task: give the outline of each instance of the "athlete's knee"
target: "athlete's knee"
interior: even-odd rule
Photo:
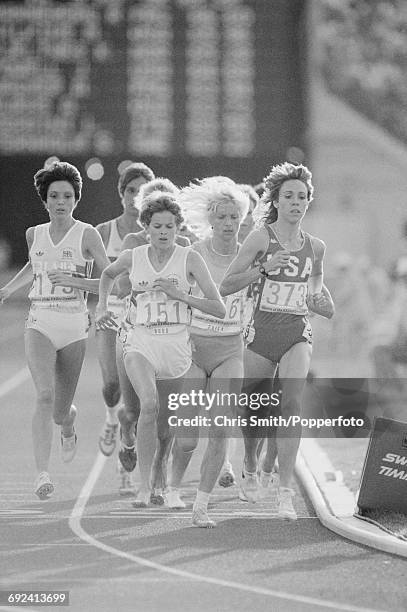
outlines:
[[[37,410],[42,411],[52,411],[54,406],[55,398],[55,392],[52,387],[48,387],[38,391],[37,398]]]
[[[119,402],[121,393],[120,390],[119,380],[115,381],[109,382],[104,385],[102,391],[104,400],[108,407],[113,407]]]
[[[282,401],[281,408],[282,413],[283,417],[287,418],[289,416],[296,416],[300,415],[301,411],[302,402],[301,401],[301,397],[297,394],[286,394]]]
[[[191,437],[189,438],[176,438],[174,445],[174,451],[178,451],[185,454],[189,454],[193,452],[196,448],[198,444],[198,437]]]
[[[143,419],[144,423],[157,420],[158,414],[158,406],[156,400],[150,397],[149,398],[141,399],[141,406],[140,419]]]

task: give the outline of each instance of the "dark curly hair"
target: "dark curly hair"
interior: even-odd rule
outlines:
[[[313,191],[312,178],[312,174],[306,166],[300,164],[296,165],[286,161],[285,163],[273,166],[270,172],[263,180],[264,186],[264,192],[261,198],[261,203],[263,207],[268,209],[263,218],[265,223],[272,223],[278,219],[278,212],[273,203],[278,200],[280,190],[283,183],[288,180],[299,180],[304,183],[307,189],[307,196],[308,202],[312,202]]]
[[[183,223],[184,219],[181,213],[181,209],[172,193],[166,193],[158,190],[143,198],[143,204],[140,213],[140,221],[146,229],[151,223],[152,216],[156,213],[166,212],[167,211],[174,215],[176,224],[178,228]]]
[[[75,198],[75,202],[78,203],[81,197],[82,183],[82,178],[78,169],[73,165],[67,162],[56,161],[48,166],[37,171],[34,177],[34,186],[40,198],[44,204],[46,204],[49,185],[56,181],[66,181],[70,183],[74,190]]]

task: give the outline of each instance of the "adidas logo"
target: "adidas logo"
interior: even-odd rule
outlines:
[[[39,257],[44,255],[44,252],[42,251],[38,251],[34,253],[36,254],[35,255]]]
[[[149,282],[148,284],[148,281],[139,281],[138,284],[140,287],[144,287],[148,286]]]

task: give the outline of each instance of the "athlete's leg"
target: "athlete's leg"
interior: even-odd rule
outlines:
[[[37,330],[31,329],[25,329],[25,350],[28,364],[36,390],[36,404],[32,422],[32,432],[34,455],[38,472],[47,472],[52,442],[53,426],[52,416],[54,411],[55,391],[55,374],[56,352],[55,348],[49,339]]]
[[[114,418],[114,410],[108,410],[113,408],[118,404],[120,397],[120,390],[119,377],[116,364],[115,356],[116,350],[116,331],[111,328],[106,330],[97,330],[95,335],[98,359],[102,375],[103,384],[102,393],[107,409],[107,418]]]
[[[75,411],[72,406],[72,403],[82,367],[86,349],[86,340],[84,339],[72,343],[61,349],[57,353],[55,368],[55,395],[54,420],[56,424],[61,426],[61,432],[65,437],[69,437],[73,435],[73,424],[75,417]]]
[[[151,482],[151,469],[157,445],[157,427],[158,405],[158,396],[156,386],[155,370],[151,363],[139,352],[131,352],[126,354],[124,361],[127,374],[140,401],[140,415],[138,420],[137,443],[137,450],[141,482],[141,486],[138,496],[138,500],[142,505],[146,505],[150,502]]]
[[[229,418],[236,415],[236,406],[228,406],[225,402],[224,405],[213,405],[211,409],[212,426],[208,429],[208,440],[206,450],[201,465],[201,475],[197,493],[193,508],[193,515],[192,519],[193,525],[200,527],[212,527],[216,524],[207,516],[207,509],[209,498],[224,463],[227,444],[227,437],[231,427],[226,424],[222,425],[216,425],[214,419],[218,416]],[[234,394],[239,395],[241,388],[243,376],[243,358],[231,357],[214,369],[208,382],[208,393],[213,394],[219,393],[219,398],[224,394]]]
[[[254,392],[258,392],[256,388],[265,381],[272,380],[274,376],[276,368],[276,364],[249,349],[244,349],[244,377],[243,390],[248,394]],[[249,473],[254,473],[257,471],[258,457],[258,449],[261,436],[265,434],[259,430],[257,438],[255,429],[248,427],[242,427],[245,449],[245,459],[244,461],[245,467]],[[271,388],[267,382],[267,389]]]
[[[279,368],[279,375],[282,392],[281,401],[281,412],[283,417],[287,418],[292,415],[297,417],[301,412],[301,403],[302,395],[311,360],[312,352],[312,346],[306,342],[299,342],[290,348],[283,356],[280,361]],[[298,424],[297,426],[283,427],[278,428],[277,437],[277,442],[280,478],[281,487],[289,487],[290,485],[295,465],[296,458],[301,436],[301,428]]]
[[[120,397],[120,390],[119,377],[117,369],[115,356],[116,352],[116,331],[111,328],[106,330],[97,330],[95,334],[98,358],[101,370],[103,383],[102,392],[105,404],[106,413],[104,426],[99,437],[99,447],[102,453],[109,457],[113,453],[116,442],[116,437],[118,426],[117,407]]]
[[[172,468],[170,482],[170,489],[178,489],[198,442],[199,436],[199,427],[186,427],[178,426],[175,433],[175,439],[173,447],[173,453]],[[206,373],[193,362],[190,368],[184,378],[182,389],[182,393],[190,394],[193,391],[198,392],[205,389],[206,385]],[[199,414],[199,407],[191,404],[187,406],[180,406],[174,413],[177,417],[190,419]]]
[[[159,411],[157,425],[158,446],[156,452],[153,463],[152,472],[152,483],[154,494],[155,503],[163,503],[162,495],[167,486],[167,469],[168,459],[174,437],[174,433],[170,428],[168,419],[172,412],[168,408],[168,398],[171,393],[179,393],[184,381],[178,379],[166,379],[157,381],[157,388],[159,400]]]
[[[135,435],[137,423],[140,412],[140,403],[137,395],[127,374],[124,362],[122,342],[118,338],[116,345],[116,362],[122,396],[123,405],[118,409],[118,417],[121,429],[122,442],[129,447],[134,446],[135,442]]]

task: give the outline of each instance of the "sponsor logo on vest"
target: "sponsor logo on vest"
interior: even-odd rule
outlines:
[[[379,475],[382,475],[393,478],[407,481],[407,469],[402,470],[392,467],[381,465],[379,471]],[[400,455],[392,453],[388,453],[383,457],[381,461],[407,467],[407,457]]]
[[[62,253],[62,257],[67,259],[71,259],[73,258],[73,254],[71,249],[64,249]]]
[[[139,281],[138,284],[140,287],[144,287],[148,286],[149,282],[148,284],[148,281],[146,281],[142,280],[144,281]]]
[[[171,275],[167,276],[167,280],[169,281],[176,286],[180,285],[179,284],[179,279],[178,275],[174,274],[169,274]]]
[[[42,251],[38,251],[34,254],[39,257],[40,257],[44,255],[44,252]]]

